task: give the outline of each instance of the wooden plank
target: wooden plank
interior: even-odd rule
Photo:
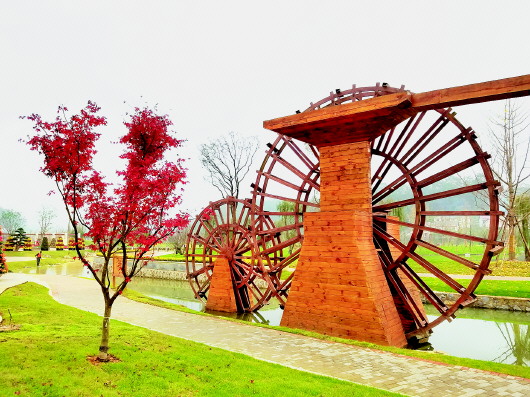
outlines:
[[[353,115],[363,114],[370,114],[373,112],[382,112],[386,109],[390,109],[398,107],[405,108],[410,107],[410,92],[406,91],[398,93],[386,95],[356,102],[349,103],[338,106],[332,106],[308,112],[277,118],[272,120],[264,121],[264,128],[276,131],[295,126],[304,129],[309,125],[313,128],[318,128],[318,126],[331,119],[340,118],[344,120]]]
[[[436,90],[412,95],[412,106],[418,111],[422,110],[435,109],[498,100],[526,96],[530,95],[530,74],[520,76],[473,84]]]

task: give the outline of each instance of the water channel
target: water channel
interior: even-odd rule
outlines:
[[[466,308],[458,313],[458,317],[450,323],[445,322],[436,327],[429,341],[435,350],[449,355],[503,363],[530,366],[530,313],[495,310]],[[165,301],[185,306],[193,310],[204,311],[204,306],[200,301],[196,300],[188,283],[184,281],[167,280],[135,277],[127,287],[145,295]],[[256,313],[238,314],[212,313],[221,316],[228,316],[252,322],[257,322],[279,326],[283,312],[277,305],[270,304]],[[70,263],[51,266],[42,266],[38,268],[26,268],[22,271],[34,274],[53,274],[75,276],[90,277],[88,271],[79,264]],[[432,306],[427,306],[426,310],[432,319],[436,318],[435,311]]]

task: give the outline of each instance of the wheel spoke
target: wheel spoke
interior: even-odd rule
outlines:
[[[319,204],[316,204],[311,202],[305,201],[301,201],[296,198],[293,198],[275,195],[270,194],[266,193],[258,192],[259,193],[255,193],[259,196],[266,197],[280,200],[285,201],[293,202],[298,204],[301,205],[315,208],[319,208]]]
[[[291,138],[287,138],[287,144],[291,149],[298,157],[310,171],[318,168],[318,165],[312,162],[306,154],[295,144]]]
[[[317,184],[309,180],[308,181],[307,175],[302,172],[297,168],[285,160],[277,154],[273,152],[271,155],[271,157],[290,171],[296,175],[301,179],[305,181],[306,179],[312,188],[318,189],[319,187]],[[311,172],[313,172],[312,169]]]
[[[463,265],[474,270],[479,270],[479,265],[466,259],[436,246],[432,244],[419,239],[415,240],[415,242],[418,245],[428,249],[431,251],[439,254]],[[491,271],[487,271],[487,275],[491,273]]]
[[[402,130],[398,135],[396,140],[393,145],[388,154],[388,158],[386,156],[374,174],[372,178],[373,191],[377,190],[380,184],[385,177],[391,166],[388,159],[390,156],[398,157],[394,155],[394,151],[398,146],[402,139],[404,140],[403,146],[410,137],[421,120],[426,112],[422,112],[414,125],[410,131],[408,130],[417,116],[412,116],[407,122]],[[397,155],[399,155],[400,148],[398,151]],[[404,138],[406,134],[406,138]]]
[[[406,166],[412,162],[425,148],[443,129],[450,121],[446,118],[446,114],[450,112],[450,109],[446,109],[442,114],[438,120],[432,125],[426,131],[415,143],[403,157],[399,159],[399,162]]]
[[[418,225],[392,219],[375,216],[373,219],[378,221],[392,223],[412,228],[446,235],[466,240],[474,241],[485,244],[502,245],[502,243],[497,241],[490,241],[485,238],[464,234],[452,232],[437,228]]]
[[[479,157],[482,156],[485,158],[491,157],[485,153],[481,155],[479,155],[459,163],[453,166],[448,168],[420,181],[418,181],[417,186],[421,188],[425,187],[449,177],[455,174],[473,166],[479,163]]]
[[[431,154],[387,185],[382,189],[377,192],[373,191],[372,201],[374,204],[382,200],[407,182],[408,178],[415,177],[442,159],[466,141],[463,139],[469,132],[463,132],[436,150]],[[374,152],[375,155],[384,155],[384,153]],[[402,171],[407,169],[404,166],[400,164]]]
[[[269,173],[258,171],[258,174],[264,177],[279,183],[296,191],[300,191],[300,186],[293,183],[291,183],[283,179],[273,175]]]
[[[408,251],[406,246],[401,243],[381,229],[375,226],[374,231],[381,237],[405,254],[409,258],[415,261],[450,287],[459,293],[465,292],[466,288],[464,287],[434,265],[418,254],[414,252]],[[401,266],[401,263],[395,263],[387,269],[391,271]]]
[[[444,191],[428,195],[425,195],[421,197],[404,200],[391,203],[374,206],[373,209],[374,212],[378,212],[392,209],[414,204],[417,202],[426,202],[454,196],[486,189],[490,187],[496,187],[500,185],[498,182],[494,181],[495,182],[486,182],[482,183],[454,189]]]
[[[392,265],[386,271],[394,271],[398,268],[402,270],[411,280],[415,285],[438,310],[442,310],[441,312],[447,311],[447,307],[438,297],[405,262],[400,262],[394,261]],[[380,237],[408,256],[409,253],[406,246],[405,246],[375,224],[374,226],[374,232]]]

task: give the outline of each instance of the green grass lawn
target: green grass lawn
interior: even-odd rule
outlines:
[[[9,271],[16,272],[26,267],[36,267],[36,259],[34,258],[38,251],[19,251],[17,252],[11,251],[4,252],[6,259]],[[42,251],[41,265],[51,265],[67,263],[73,261],[73,257],[77,256],[76,251],[63,250],[65,251]],[[25,261],[19,261],[15,262],[8,259],[11,257],[27,257],[32,259]]]
[[[67,257],[72,258],[73,256],[77,256],[77,252],[73,250],[67,250],[57,251],[42,251],[42,258],[63,258]],[[32,251],[4,251],[5,257],[34,257],[40,250],[34,250]],[[84,252],[89,252],[88,250]]]
[[[500,296],[522,298],[530,298],[530,282],[526,281],[516,281],[508,280],[510,281],[498,280],[482,280],[474,294],[481,295]],[[423,279],[434,291],[447,292],[456,292],[442,281],[437,278],[426,277]],[[466,287],[471,280],[467,279],[456,279],[457,282]]]
[[[448,274],[455,274],[470,275],[474,274],[474,270],[436,253],[422,247],[418,247],[415,252]],[[490,264],[490,270],[492,270],[492,275],[497,276],[509,276],[530,277],[530,262],[518,261],[512,261],[502,260],[502,256],[494,257]],[[440,247],[450,252],[461,256],[468,260],[475,262],[480,260],[484,249],[483,245],[461,245],[457,246],[442,246]],[[408,262],[413,270],[417,272],[423,273],[427,272],[424,268],[409,258]],[[467,258],[465,254],[470,254]]]
[[[148,396],[243,396],[251,395],[270,396],[388,396],[395,394],[335,379],[303,372],[261,361],[239,354],[180,339],[117,321],[111,320],[111,353],[119,357],[121,362],[94,365],[87,361],[87,356],[95,354],[99,343],[99,327],[102,321],[99,316],[60,304],[53,300],[43,286],[28,283],[7,290],[0,297],[0,308],[4,317],[8,317],[7,308],[12,313],[14,322],[21,325],[21,330],[0,333],[1,356],[0,363],[0,388],[2,396],[24,395],[29,396]]]
[[[172,253],[170,254],[166,254],[154,257],[153,260],[172,261],[185,262],[186,260],[185,256],[181,254]]]

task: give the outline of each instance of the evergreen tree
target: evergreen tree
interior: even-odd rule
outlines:
[[[40,246],[41,251],[49,251],[49,246],[48,237],[44,236],[42,240],[41,247]]]
[[[13,244],[15,247],[15,251],[18,251],[20,247],[24,246],[27,238],[26,234],[23,228],[18,228],[15,232],[10,235],[11,240]]]

